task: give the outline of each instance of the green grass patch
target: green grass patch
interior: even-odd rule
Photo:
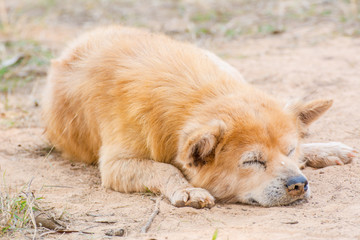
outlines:
[[[4,182],[0,192],[0,236],[3,236],[7,234],[26,228],[33,227],[35,223],[34,212],[39,210],[38,203],[42,198],[40,197],[35,197],[33,192],[30,191],[31,180],[27,185],[22,187],[20,191],[16,191],[13,195],[10,190],[6,186]]]
[[[216,229],[213,234],[212,239],[212,240],[216,240],[218,236],[218,229]]]

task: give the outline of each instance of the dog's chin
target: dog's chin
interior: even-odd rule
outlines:
[[[305,199],[306,198],[301,198],[289,201],[277,202],[258,201],[253,198],[251,198],[245,201],[239,201],[238,203],[250,205],[255,206],[265,207],[266,208],[271,207],[284,206],[291,205],[295,204],[295,205],[304,201]]]
[[[305,203],[310,197],[310,188],[306,193],[302,195],[295,198],[293,197],[288,196],[287,194],[283,195],[266,195],[259,197],[252,196],[242,200],[239,200],[238,203],[257,206],[266,207],[273,207],[280,206],[295,205]]]

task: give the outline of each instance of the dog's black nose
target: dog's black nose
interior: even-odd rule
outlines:
[[[297,176],[289,178],[286,184],[286,188],[287,188],[289,194],[295,196],[299,196],[305,193],[308,189],[308,183],[307,179],[303,176],[299,175],[301,176]]]

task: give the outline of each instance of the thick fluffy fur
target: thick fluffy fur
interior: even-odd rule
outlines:
[[[352,149],[340,144],[327,151],[321,160],[307,156],[307,152],[314,154],[313,148],[309,144],[302,154],[301,137],[305,128],[331,106],[332,101],[320,100],[305,104],[300,103],[284,106],[275,99],[247,84],[236,70],[213,54],[189,44],[176,41],[162,35],[123,27],[114,26],[96,30],[80,37],[57,59],[53,60],[43,101],[43,115],[47,135],[52,144],[72,159],[89,163],[99,163],[103,185],[118,191],[127,192],[143,191],[147,188],[153,191],[164,193],[175,206],[212,207],[215,199],[230,202],[240,202],[270,206],[290,203],[310,195],[301,182],[298,191],[284,187],[289,178],[303,176],[299,169],[303,154],[315,165],[318,160],[321,166],[335,163],[326,162],[329,155],[340,162],[349,162]]]

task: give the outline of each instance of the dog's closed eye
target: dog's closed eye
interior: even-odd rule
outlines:
[[[243,155],[241,159],[243,160],[241,162],[243,167],[247,167],[258,166],[264,167],[266,170],[266,163],[264,160],[263,154],[261,152],[253,151],[252,152],[248,152],[244,154]]]
[[[266,168],[266,162],[257,160],[251,160],[243,162],[244,167],[245,166],[250,165],[254,165],[259,164]]]

